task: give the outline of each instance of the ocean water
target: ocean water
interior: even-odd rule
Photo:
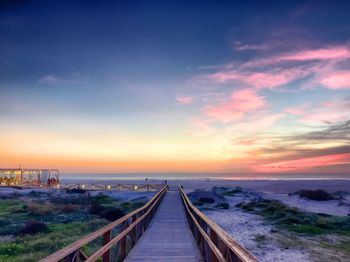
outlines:
[[[104,174],[98,173],[93,174],[91,173],[87,174],[82,173],[80,174],[60,173],[61,180],[98,180],[104,181],[107,180],[150,180],[191,180],[195,179],[212,180],[218,179],[237,180],[350,180],[350,172],[348,173],[262,173],[198,173],[114,173]]]

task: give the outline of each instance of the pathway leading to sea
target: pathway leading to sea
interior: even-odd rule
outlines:
[[[149,227],[130,252],[125,260],[126,262],[141,261],[149,262],[154,261],[167,261],[182,262],[203,261],[201,255],[191,232],[189,228],[185,213],[184,208],[181,202],[180,196],[177,191],[168,191],[159,207],[159,208]]]

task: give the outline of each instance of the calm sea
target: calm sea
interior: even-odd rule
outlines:
[[[212,179],[246,180],[350,180],[350,173],[279,173],[266,173],[262,174],[252,173],[125,173],[103,174],[77,174],[61,173],[60,177],[64,180],[145,180],[146,178],[150,180],[165,180],[163,179],[172,180]]]

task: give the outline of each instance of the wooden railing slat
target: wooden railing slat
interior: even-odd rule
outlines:
[[[153,204],[160,200],[162,195],[166,192],[168,186],[165,186],[143,206],[133,211],[121,218],[94,232],[73,243],[66,247],[52,254],[47,257],[40,260],[40,262],[48,262],[59,261],[63,259],[72,254],[86,245],[92,241],[98,238],[103,236],[106,232],[111,232],[113,228],[125,222],[129,219],[136,215],[145,211],[145,210],[149,210],[154,206]],[[110,243],[111,241],[107,242]]]
[[[160,202],[155,201],[149,209],[140,217],[114,238],[109,242],[97,251],[85,261],[88,262],[93,262],[95,261],[109,250],[117,243],[118,243],[120,240],[122,245],[125,245],[124,247],[122,246],[121,249],[123,253],[120,258],[123,259],[126,257],[126,251],[124,254],[123,248],[126,248],[126,243],[124,241],[127,236],[136,226],[138,224],[144,220],[147,216],[149,214],[154,210],[154,207]]]
[[[236,241],[218,225],[206,216],[200,211],[195,207],[189,199],[187,195],[183,190],[180,185],[179,190],[181,195],[185,206],[187,211],[200,233],[204,233],[206,235],[205,239],[210,247],[212,243],[215,247],[219,247],[218,243],[218,239],[229,249],[229,253],[231,252],[237,257],[238,261],[249,262],[258,262],[258,259]],[[207,233],[203,228],[203,224],[209,227],[210,233],[210,238]],[[221,255],[225,258],[225,253]],[[228,261],[233,261],[230,257]],[[221,254],[224,250],[220,250]]]

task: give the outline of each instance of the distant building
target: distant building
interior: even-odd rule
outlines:
[[[14,168],[12,169],[0,169],[0,186],[13,186],[20,185],[48,187],[59,187],[59,169],[28,169]]]

